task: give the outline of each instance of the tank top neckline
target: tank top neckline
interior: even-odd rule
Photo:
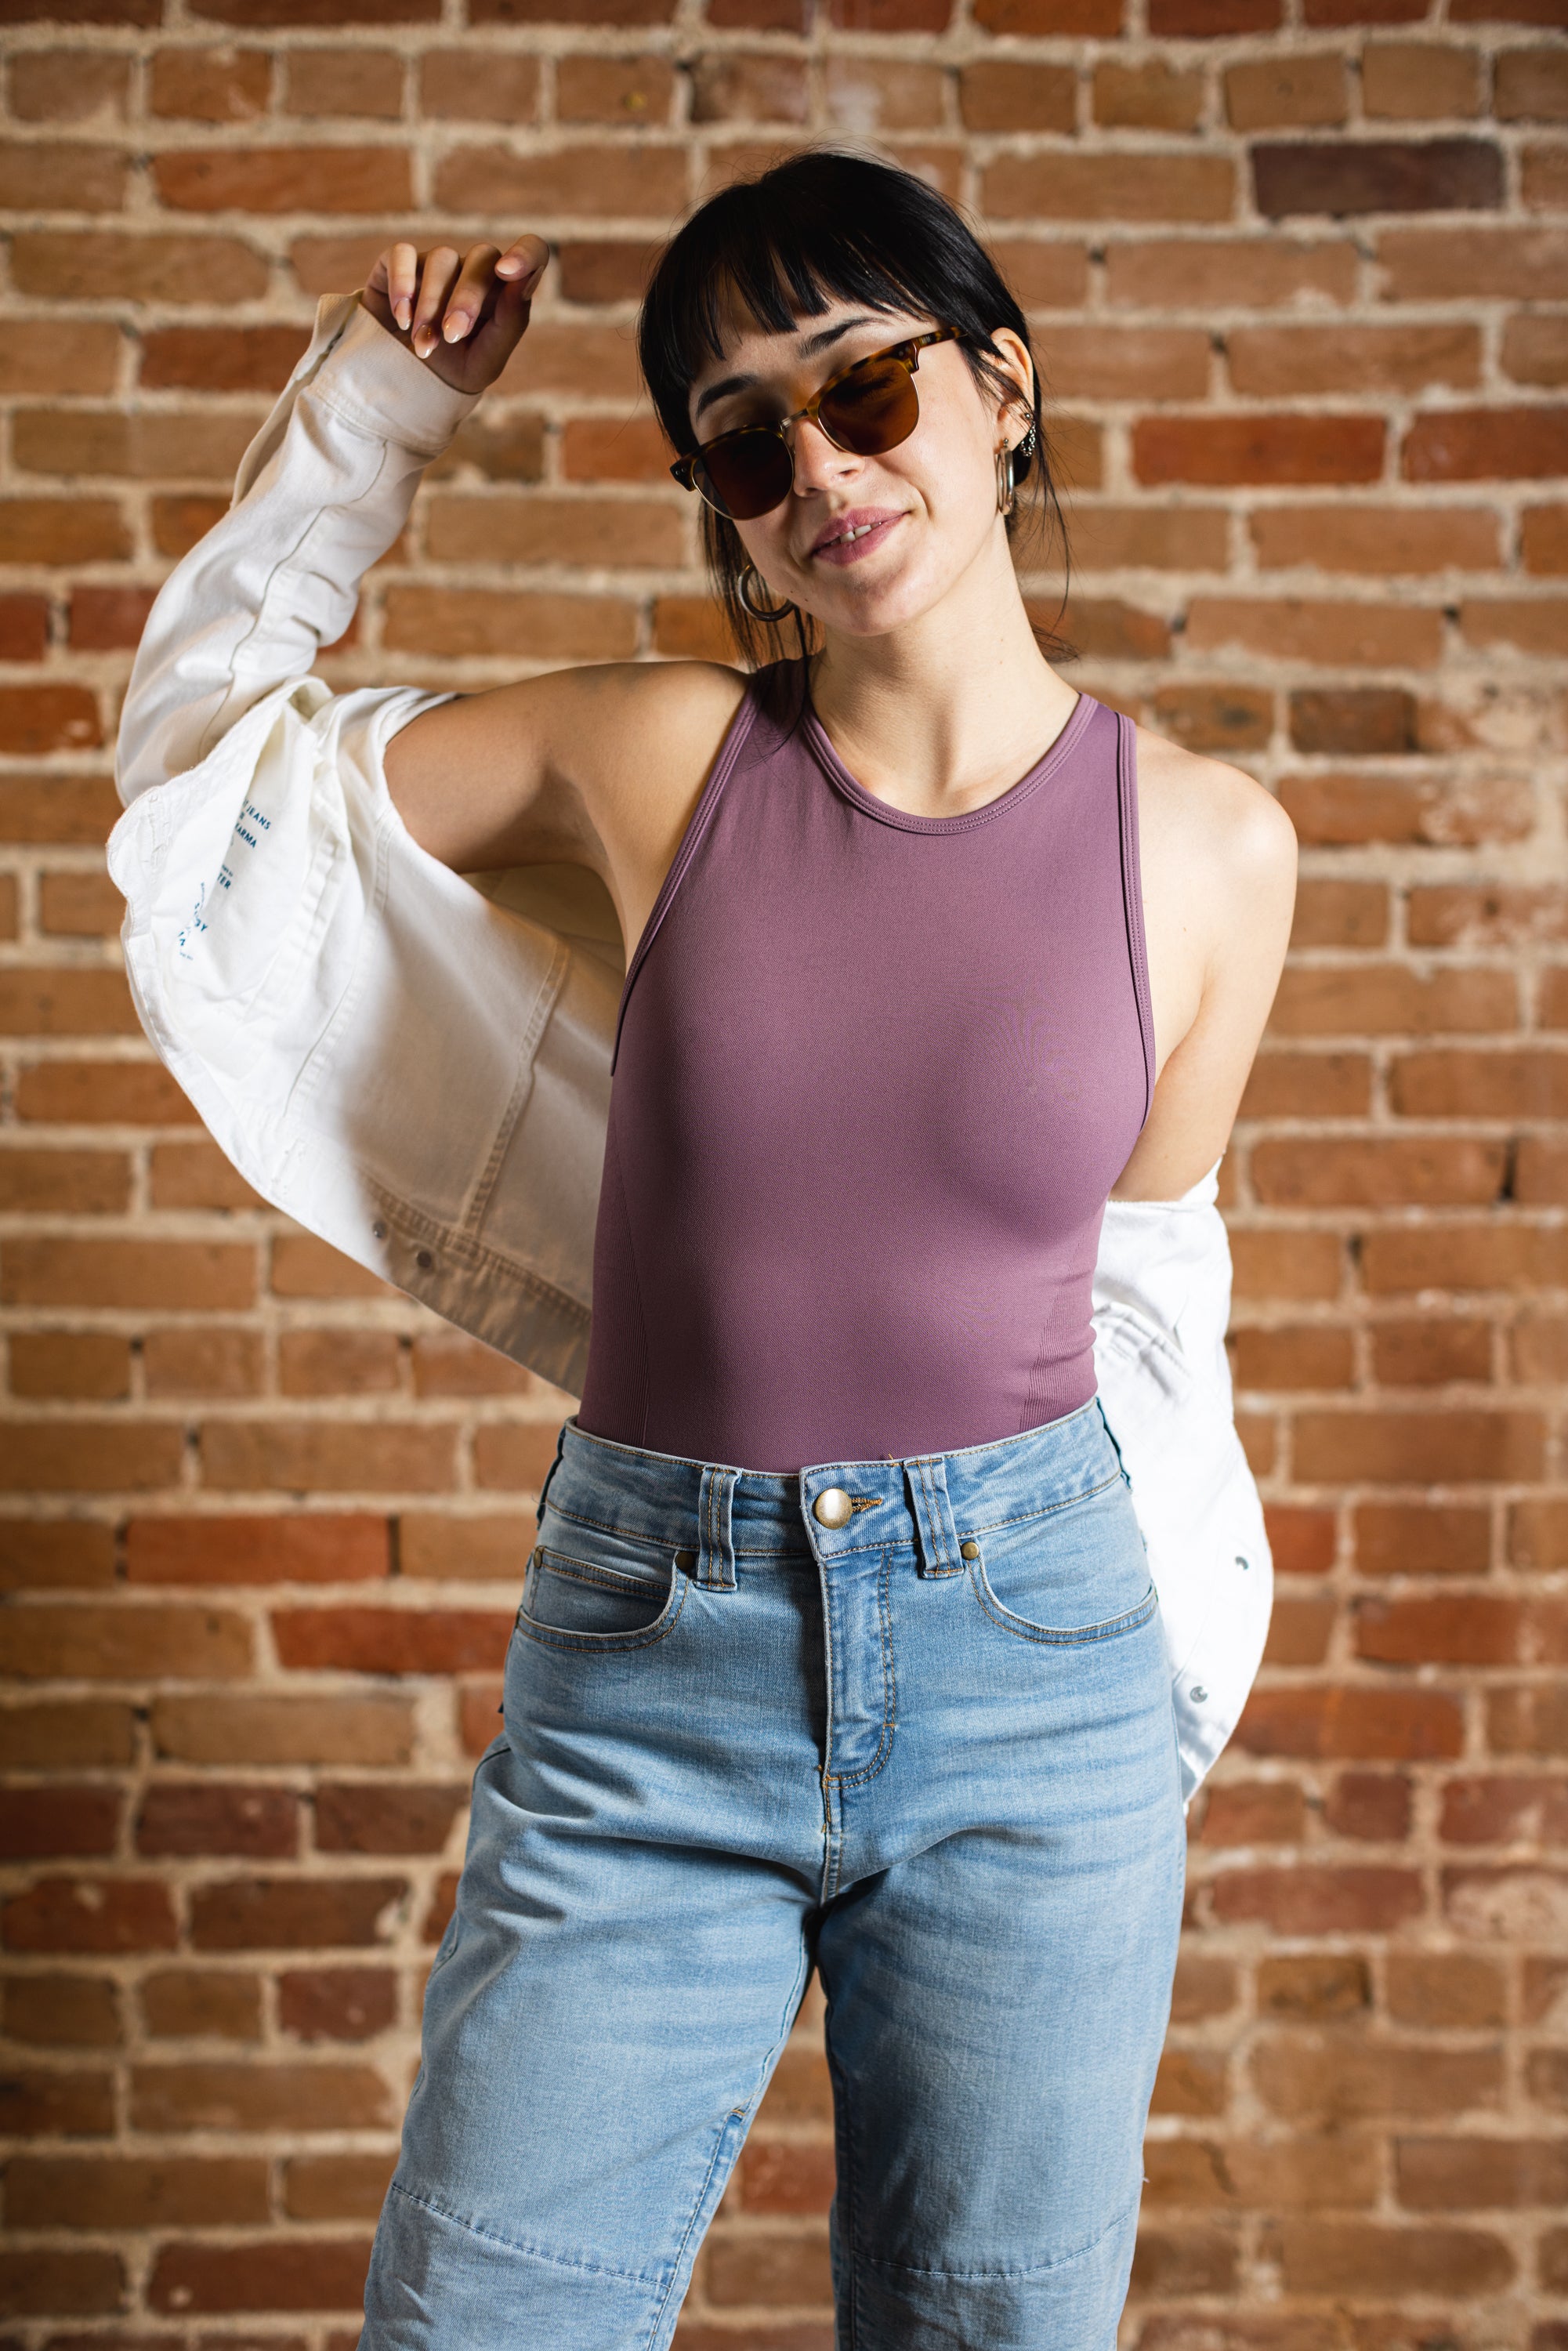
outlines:
[[[933,818],[897,809],[869,790],[853,777],[834,747],[810,698],[809,674],[802,673],[801,683],[804,698],[803,734],[831,782],[852,805],[875,820],[904,831],[930,834],[949,834],[971,830],[996,818],[1030,797],[1045,783],[1078,741],[1098,704],[1082,689],[1061,729],[1037,760],[1011,786],[977,808],[948,817]]]

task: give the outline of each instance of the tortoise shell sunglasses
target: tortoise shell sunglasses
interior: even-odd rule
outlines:
[[[684,455],[668,469],[684,488],[697,490],[719,513],[735,521],[755,518],[779,506],[793,486],[793,453],[784,428],[798,420],[811,420],[836,447],[861,455],[882,454],[909,438],[919,420],[919,401],[914,380],[921,349],[958,337],[959,330],[948,326],[915,335],[862,358],[829,378],[805,405],[779,420],[747,424],[721,434]]]

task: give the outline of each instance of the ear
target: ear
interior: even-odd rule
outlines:
[[[1012,379],[1016,389],[999,398],[998,414],[999,423],[1015,412],[1025,429],[1033,417],[1034,371],[1028,349],[1019,336],[1010,328],[999,327],[992,331],[991,340],[995,347],[997,362]]]

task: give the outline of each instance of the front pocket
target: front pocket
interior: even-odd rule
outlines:
[[[991,1621],[1019,1638],[1053,1646],[1069,1646],[1106,1640],[1136,1629],[1152,1616],[1159,1604],[1127,1488],[1119,1474],[1079,1501],[966,1537],[961,1545],[976,1600]]]
[[[634,1647],[662,1637],[678,1617],[690,1586],[674,1551],[646,1544],[646,1562],[629,1563],[627,1539],[616,1538],[616,1562],[539,1545],[528,1562],[517,1622],[517,1629],[546,1645],[591,1650]]]

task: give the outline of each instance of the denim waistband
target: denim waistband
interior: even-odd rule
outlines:
[[[733,1587],[737,1567],[793,1559],[802,1564],[901,1542],[912,1543],[927,1575],[963,1573],[962,1543],[999,1525],[1061,1509],[1123,1476],[1118,1453],[1096,1397],[1063,1417],[1000,1440],[939,1454],[813,1464],[793,1473],[762,1472],[632,1447],[583,1432],[573,1417],[564,1424],[538,1501],[541,1525],[547,1507],[561,1518],[667,1544],[693,1555],[696,1581],[717,1587]],[[815,1505],[836,1491],[827,1509],[841,1524],[825,1523]]]

